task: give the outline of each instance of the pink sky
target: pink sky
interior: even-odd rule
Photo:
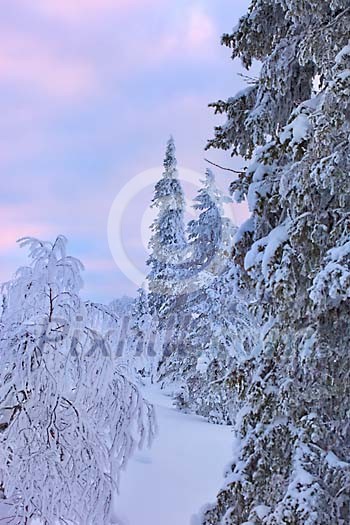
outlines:
[[[109,300],[124,293],[133,295],[135,287],[116,266],[110,253],[107,238],[107,219],[112,202],[127,182],[139,173],[162,162],[164,145],[171,132],[176,138],[179,164],[202,173],[206,167],[204,156],[229,166],[240,167],[244,161],[216,151],[203,152],[206,140],[211,137],[214,125],[220,121],[206,106],[210,101],[231,96],[242,87],[242,79],[236,75],[241,69],[239,63],[230,61],[230,51],[220,46],[220,34],[232,28],[249,5],[247,0],[217,2],[188,0],[82,0],[14,0],[3,7],[0,25],[0,108],[2,117],[0,122],[1,224],[0,252],[2,257],[0,280],[8,280],[19,264],[25,263],[25,256],[16,245],[16,239],[25,234],[49,239],[60,233],[69,237],[71,254],[80,257],[86,266],[86,295],[96,300]],[[132,260],[143,270],[147,253],[140,239],[140,218],[153,194],[151,186],[134,199],[126,213],[123,234]],[[231,180],[230,174],[217,170],[218,184],[226,190]],[[248,213],[241,206],[233,212],[240,222]]]

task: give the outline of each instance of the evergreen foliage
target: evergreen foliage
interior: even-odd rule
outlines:
[[[349,1],[255,0],[232,35],[225,35],[223,40],[248,68],[256,58],[262,62],[261,73],[255,84],[225,103],[218,102],[216,110],[227,114],[228,123],[216,129],[216,135],[210,146],[228,149],[252,159],[248,168],[231,186],[237,200],[247,197],[252,217],[238,232],[233,259],[242,269],[241,286],[255,289],[257,312],[264,324],[261,334],[261,350],[252,354],[244,369],[242,388],[239,394],[240,408],[235,427],[238,443],[235,458],[216,504],[206,509],[200,522],[209,525],[346,525],[350,519],[350,469],[349,286],[349,228],[350,206],[349,168],[350,20]],[[314,80],[319,80],[319,89],[313,89]]]

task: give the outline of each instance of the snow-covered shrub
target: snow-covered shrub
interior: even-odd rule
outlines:
[[[59,236],[53,244],[29,238],[20,240],[20,244],[29,248],[31,265],[18,270],[13,280],[5,285],[6,306],[2,314],[0,332],[0,353],[1,357],[0,380],[0,479],[8,505],[8,512],[16,525],[29,524],[35,519],[44,524],[106,525],[111,518],[111,501],[113,493],[117,488],[120,473],[135,448],[151,438],[154,430],[152,407],[143,400],[139,392],[125,374],[125,370],[111,354],[110,348],[98,335],[92,311],[102,311],[83,303],[79,295],[82,284],[81,272],[82,266],[78,260],[66,254],[66,239]]]

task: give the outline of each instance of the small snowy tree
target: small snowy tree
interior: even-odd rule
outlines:
[[[135,363],[137,369],[143,377],[151,377],[152,383],[153,381],[158,362],[159,356],[162,350],[159,344],[159,338],[157,337],[158,319],[157,312],[151,310],[149,303],[150,296],[144,288],[138,290],[138,295],[133,304],[131,324],[129,337],[135,358]]]
[[[186,304],[185,311],[191,313],[192,321],[188,325],[188,329],[184,336],[184,354],[175,374],[182,379],[181,389],[177,395],[178,406],[194,412],[205,417],[210,421],[221,424],[232,424],[235,420],[237,409],[237,401],[232,391],[238,376],[238,369],[250,354],[254,345],[256,334],[256,328],[247,305],[238,294],[232,294],[236,271],[235,265],[229,265],[225,272],[219,276],[209,285],[192,297]]]
[[[198,219],[190,221],[188,228],[188,235],[190,243],[191,263],[194,270],[200,271],[204,270],[206,265],[210,265],[217,256],[222,248],[224,232],[223,229],[223,218],[224,214],[223,207],[224,202],[228,202],[232,199],[223,196],[216,186],[213,172],[208,169],[205,178],[202,182],[203,186],[199,189],[198,194],[195,198],[193,208],[200,213]],[[234,231],[232,226],[231,231]]]
[[[82,286],[81,263],[66,254],[66,239],[59,236],[53,244],[29,238],[20,240],[20,245],[29,247],[32,263],[30,267],[20,268],[13,280],[5,285],[6,307],[1,318],[0,339],[1,366],[0,371],[0,483],[3,487],[11,519],[20,525],[29,524],[35,519],[44,524],[68,523],[80,525],[104,525],[112,520],[112,496],[117,488],[120,471],[126,464],[135,447],[151,437],[153,432],[153,419],[152,408],[144,402],[136,387],[130,382],[96,334],[96,330],[90,326],[91,310],[81,300],[79,294]]]

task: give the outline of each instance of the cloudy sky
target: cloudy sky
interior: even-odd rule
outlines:
[[[144,245],[147,241],[145,230],[150,219],[147,205],[152,195],[152,180],[145,171],[161,165],[166,141],[171,133],[175,137],[179,164],[198,174],[206,169],[205,156],[235,168],[243,163],[220,152],[203,152],[206,140],[212,136],[213,126],[221,121],[207,107],[208,102],[233,95],[244,84],[238,74],[241,70],[240,63],[230,61],[230,51],[220,46],[220,33],[231,30],[248,7],[248,0],[83,0],[12,0],[2,7],[0,26],[0,149],[1,198],[0,281],[8,280],[19,265],[26,262],[26,257],[16,245],[16,238],[28,235],[52,240],[60,232],[68,237],[71,254],[82,259],[85,265],[86,295],[95,300],[108,301],[117,296],[135,293],[136,285],[127,278],[112,257],[107,234],[107,225],[112,203],[122,195],[125,206],[115,225],[115,237],[121,237],[128,259],[143,272],[147,252]],[[230,174],[217,170],[218,184],[225,190],[231,179]],[[245,207],[233,207],[232,213],[238,223],[246,214]],[[195,190],[194,184],[186,189],[190,198]]]

